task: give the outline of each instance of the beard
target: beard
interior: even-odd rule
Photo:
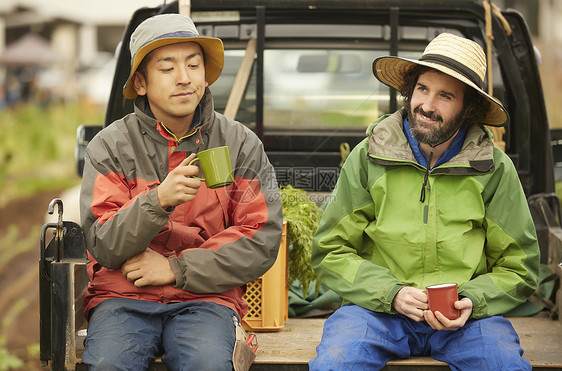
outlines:
[[[443,117],[433,112],[426,112],[418,106],[412,110],[409,102],[404,104],[408,114],[408,121],[410,125],[409,129],[412,136],[418,143],[424,143],[434,147],[443,143],[450,139],[463,125],[463,111],[459,112],[456,116],[449,120],[444,120]],[[437,123],[429,126],[417,120],[415,114],[421,114],[430,119],[439,121]]]

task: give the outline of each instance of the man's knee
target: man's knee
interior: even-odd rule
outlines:
[[[192,353],[188,357],[177,355],[167,354],[163,356],[163,361],[169,369],[187,371],[230,371],[233,369],[232,358],[232,352],[218,351],[212,348],[202,349]]]
[[[341,348],[332,348],[328,349],[317,349],[317,356],[309,362],[309,367],[310,371],[344,370],[351,369],[357,366],[358,359],[355,357],[350,357],[350,353]]]
[[[455,332],[438,332],[431,338],[432,356],[437,359],[444,361],[461,369],[472,368],[486,370],[531,370],[531,365],[522,357],[523,351],[519,343],[519,337],[508,320],[500,316],[496,316],[487,318],[469,321],[464,327]]]
[[[116,370],[123,370],[127,368],[123,368],[122,361],[117,360],[110,357],[102,357],[97,359],[90,361],[83,359],[84,363],[88,365],[88,370],[92,371],[103,370],[111,371]]]
[[[126,346],[122,347],[113,346],[101,347],[97,346],[93,347],[91,346],[86,348],[81,360],[88,365],[88,369],[92,371],[99,370],[129,370],[134,371],[147,368],[145,367],[153,360],[143,356],[143,354],[136,353],[132,348]]]

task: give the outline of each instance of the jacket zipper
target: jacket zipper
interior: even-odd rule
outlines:
[[[429,179],[431,162],[433,157],[434,151],[434,147],[431,147],[431,151],[429,156],[428,163],[424,177],[424,182],[423,182],[421,191],[420,200],[423,204],[425,202],[426,196],[426,189],[428,194],[431,189]],[[423,219],[423,223],[426,224],[428,223],[428,217],[429,209],[428,204],[424,204]]]
[[[428,191],[430,190],[430,185],[428,180],[430,172],[430,168],[433,155],[434,151],[434,147],[431,147],[431,151],[429,156],[428,163],[424,177],[424,181],[421,189],[420,202],[425,202],[426,192],[426,186]]]

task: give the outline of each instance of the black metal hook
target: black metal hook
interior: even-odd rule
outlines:
[[[56,234],[55,232],[56,240],[56,246],[55,261],[59,261],[61,256],[62,244],[64,233],[64,226],[62,217],[63,213],[63,201],[59,198],[54,198],[50,203],[48,208],[48,212],[51,216],[54,212],[54,208],[56,204],[58,207],[58,219],[56,227]]]
[[[54,198],[50,203],[48,207],[48,212],[51,216],[54,212],[54,209],[55,205],[58,206],[58,210],[59,220],[60,222],[62,220],[63,208],[63,204],[61,199],[59,198]]]

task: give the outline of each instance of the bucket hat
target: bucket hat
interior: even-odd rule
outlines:
[[[136,98],[137,94],[132,83],[132,77],[144,57],[153,50],[160,47],[176,43],[189,42],[195,42],[199,44],[204,52],[206,80],[210,86],[218,79],[222,71],[224,63],[224,49],[222,41],[217,38],[200,36],[192,20],[185,16],[178,14],[162,14],[151,17],[140,23],[131,36],[129,47],[131,54],[131,71],[128,79],[123,89],[123,93],[126,98],[132,99]]]
[[[509,115],[501,103],[483,90],[484,81],[486,70],[486,58],[482,47],[474,41],[448,33],[441,33],[428,44],[419,60],[391,56],[379,57],[373,61],[373,72],[376,78],[384,84],[399,90],[403,82],[405,73],[416,65],[420,65],[430,67],[457,79],[471,87],[490,102],[490,107],[482,124],[500,127],[509,124]]]

